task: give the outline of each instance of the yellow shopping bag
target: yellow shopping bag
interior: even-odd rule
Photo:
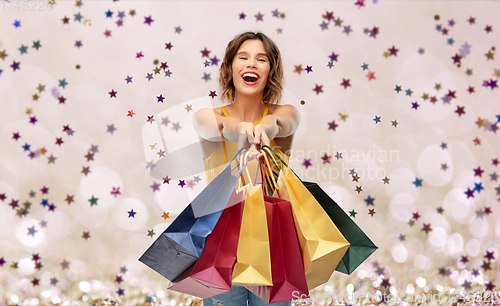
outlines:
[[[233,269],[232,280],[232,285],[249,286],[272,286],[270,248],[267,221],[266,212],[262,188],[259,186],[254,186],[247,169],[248,181],[250,182],[242,188],[245,193],[245,198],[243,206],[243,212],[237,251],[237,258]]]
[[[278,185],[280,196],[291,204],[296,229],[301,251],[307,283],[310,290],[328,281],[346,252],[350,245],[324,210],[314,197],[295,175],[290,168],[285,166],[280,171],[278,178]],[[271,151],[266,148],[263,149],[273,157]]]

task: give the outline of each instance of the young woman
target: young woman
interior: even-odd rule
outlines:
[[[235,37],[227,46],[224,58],[220,68],[219,83],[221,90],[221,100],[228,102],[228,105],[213,109],[201,109],[194,114],[194,126],[200,138],[202,147],[207,184],[221,171],[234,154],[242,147],[249,148],[251,144],[256,145],[249,158],[253,159],[258,158],[262,160],[263,156],[258,150],[264,145],[269,145],[276,151],[285,162],[289,161],[294,134],[298,126],[300,119],[299,111],[292,105],[277,105],[281,101],[283,78],[283,70],[280,51],[272,40],[262,33],[245,32]],[[269,305],[242,286],[233,286],[233,290],[202,301],[204,306],[215,306],[232,305],[236,306],[249,305]],[[291,302],[269,304],[272,305],[291,305]],[[254,164],[259,161],[254,160]]]

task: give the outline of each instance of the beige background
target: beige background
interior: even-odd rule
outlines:
[[[0,192],[8,198],[0,204],[0,257],[8,261],[0,270],[0,298],[38,296],[46,290],[48,299],[67,294],[70,298],[94,279],[92,290],[115,293],[119,286],[128,294],[142,290],[153,293],[166,287],[165,280],[136,261],[154,240],[146,234],[152,228],[158,237],[172,219],[162,220],[164,210],[175,217],[203,187],[204,180],[192,189],[180,188],[176,179],[153,193],[152,183],[163,183],[149,175],[142,131],[148,117],[172,109],[217,90],[217,66],[204,67],[200,51],[206,48],[221,61],[227,43],[236,35],[247,30],[264,32],[275,41],[282,53],[285,73],[284,103],[296,106],[301,114],[290,165],[305,180],[316,181],[347,211],[356,210],[355,221],[380,248],[351,277],[336,273],[325,290],[345,291],[361,282],[375,291],[382,279],[371,262],[377,261],[397,293],[458,287],[468,280],[479,290],[496,272],[480,270],[486,251],[498,251],[499,235],[497,181],[492,181],[489,175],[500,171],[491,162],[499,157],[498,135],[475,124],[479,117],[495,123],[500,112],[499,90],[482,87],[483,80],[497,79],[498,59],[488,61],[484,54],[500,41],[499,2],[493,1],[377,1],[359,9],[352,1],[117,1],[84,1],[80,8],[72,1],[58,1],[52,11],[8,10],[9,4],[1,2],[0,9],[0,52],[5,49],[8,56],[0,62]],[[327,30],[321,30],[322,14],[329,10],[353,30],[349,36],[331,22]],[[9,205],[12,199],[33,202],[28,215],[19,219]],[[158,73],[150,82],[145,77],[155,69],[153,61],[168,62],[171,78]],[[472,46],[459,69],[451,59],[466,42]],[[30,160],[22,146],[27,142],[33,151],[46,148],[46,154]],[[463,192],[481,181],[485,189],[468,200]],[[40,271],[33,269],[32,253],[40,253],[45,267]],[[189,132],[191,112],[182,118],[170,118]],[[121,285],[112,282],[125,264],[128,270]],[[451,267],[454,271],[449,278],[436,276],[440,267]],[[442,98],[449,90],[456,91],[456,99],[443,106]],[[50,91],[55,87],[68,100],[62,106]],[[294,65],[312,66],[313,73],[294,73]],[[37,102],[31,99],[39,83],[46,86]],[[43,198],[58,207],[50,213],[40,205]],[[360,66],[365,62],[376,77],[370,81]],[[362,32],[375,26],[381,31],[375,39]],[[394,91],[396,84],[413,91],[412,97]],[[423,92],[439,98],[435,105],[421,99]],[[92,145],[99,147],[91,162],[84,157]],[[475,212],[491,206],[493,213],[480,219]],[[326,66],[333,51],[340,56],[331,69]],[[396,57],[382,55],[393,45],[399,50]],[[126,12],[122,27],[117,27],[118,10]],[[417,210],[421,216],[412,228],[407,224]],[[354,168],[361,178],[356,184],[347,171]],[[73,21],[78,11],[91,25]],[[39,121],[34,125],[29,123],[28,107]],[[450,29],[447,36],[435,30],[438,24]],[[325,152],[332,157],[330,164],[323,164],[321,157]],[[482,178],[474,176],[473,168],[485,169]],[[364,198],[375,197],[374,207],[367,207]],[[60,264],[65,259],[71,262],[69,270],[62,270]],[[65,124],[75,131],[72,137],[62,131]],[[335,132],[327,128],[332,119],[339,125]],[[89,207],[91,195],[99,198],[97,206]],[[63,199],[72,194],[76,201],[69,206]],[[457,261],[464,254],[470,258],[466,266]],[[30,282],[35,277],[42,279],[39,287],[33,287]],[[274,9],[285,14],[285,18],[271,17]],[[9,66],[19,60],[21,69],[14,72]],[[344,89],[340,84],[345,77],[353,86]],[[427,236],[421,229],[430,222],[432,230]],[[454,111],[464,105],[466,114],[460,117]],[[420,189],[411,183],[417,178],[424,180]],[[20,55],[19,46],[28,45],[28,53]],[[39,39],[42,46],[38,51],[30,46]],[[316,84],[324,86],[319,96],[313,90]],[[312,166],[307,169],[301,163],[310,157]],[[105,132],[111,123],[117,128],[113,134]],[[50,286],[52,276],[61,280],[57,286]],[[149,27],[143,19],[151,15],[154,21]],[[53,154],[58,160],[48,165],[47,157]],[[57,86],[63,78],[69,83],[64,89]],[[82,167],[90,166],[91,174],[81,174]],[[111,193],[118,186],[122,194],[115,198]],[[470,274],[473,268],[482,271],[478,278]],[[26,234],[33,225],[38,232],[33,236]],[[88,230],[92,237],[86,241],[80,237]],[[349,115],[345,121],[338,120],[343,110]],[[138,212],[134,219],[127,216],[130,209]],[[474,85],[476,92],[469,95],[466,87]],[[11,138],[16,131],[22,136],[17,142]],[[65,141],[60,147],[54,143],[59,136]],[[259,11],[265,16],[257,23],[255,16]],[[343,152],[343,159],[335,160],[335,152]],[[43,186],[50,188],[47,196],[40,193]],[[237,18],[241,11],[248,15],[244,21]],[[166,98],[163,104],[156,101],[160,93]],[[74,46],[76,39],[83,41],[81,49]],[[493,33],[484,31],[486,25],[493,25]],[[210,73],[211,80],[204,82],[203,73]],[[420,105],[417,111],[410,107],[416,100]],[[61,20],[66,15],[71,21],[65,26]],[[474,69],[471,77],[464,74],[467,68]],[[445,208],[442,215],[435,213],[438,206]],[[108,97],[111,90],[117,91],[117,98]],[[12,262],[19,262],[18,270],[10,268]],[[16,19],[22,22],[18,29],[12,25]],[[133,76],[133,83],[126,84],[125,77]],[[105,18],[108,9],[114,12],[112,18]],[[390,177],[390,184],[383,184],[383,176]],[[368,208],[375,208],[375,216],[368,215]],[[103,33],[107,29],[113,32],[107,39]],[[169,51],[164,48],[169,41],[174,47]],[[440,148],[441,141],[448,144],[446,151]],[[381,122],[375,125],[374,116],[381,116]],[[406,235],[406,241],[398,241],[399,234]],[[46,229],[39,226],[42,220],[48,222]],[[35,198],[28,198],[31,190],[37,192]],[[473,145],[476,137],[481,139],[481,145]],[[391,120],[398,120],[397,128],[391,126]],[[132,8],[138,13],[133,17],[128,14]],[[452,18],[457,23],[451,28],[448,23]],[[438,92],[434,87],[437,82],[443,87]],[[135,53],[142,52],[144,57],[138,60]],[[476,24],[466,22],[473,15]],[[450,168],[441,171],[443,162]],[[362,193],[353,191],[362,185]],[[454,45],[446,44],[451,36]],[[179,25],[183,32],[174,33]],[[133,109],[133,118],[126,116]]]

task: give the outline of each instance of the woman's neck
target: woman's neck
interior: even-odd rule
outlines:
[[[261,96],[257,98],[256,97],[244,96],[240,95],[235,97],[235,101],[229,106],[231,113],[230,115],[244,122],[249,122],[251,123],[256,122],[262,118],[263,113],[266,106],[262,101],[262,97]]]

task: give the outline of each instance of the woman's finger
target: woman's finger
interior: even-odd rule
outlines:
[[[254,137],[253,131],[249,131],[249,133],[247,135],[247,140],[249,144],[253,144],[255,140],[255,135]]]
[[[270,141],[267,135],[265,135],[267,134],[263,132],[261,135],[261,139],[260,137],[262,145],[266,145],[270,146]]]
[[[257,156],[259,160],[259,162],[265,162],[264,155],[263,153],[259,153],[259,155]]]
[[[262,134],[260,130],[259,129],[255,129],[254,132],[255,138],[253,143],[256,145],[261,143],[261,136]]]
[[[249,145],[253,143],[255,138],[254,133],[255,128],[253,124],[248,124],[245,129],[246,136],[247,134],[246,141],[247,141]]]
[[[247,134],[245,133],[240,133],[238,137],[238,148],[242,148],[249,149],[250,145],[247,140]]]
[[[255,153],[251,153],[251,155],[250,153],[248,159],[251,160],[255,159],[257,156]]]
[[[240,148],[244,148],[248,149],[253,142],[254,137],[253,135],[253,131],[254,127],[253,124],[244,124],[246,125],[242,125],[239,131],[238,142],[239,149]]]

